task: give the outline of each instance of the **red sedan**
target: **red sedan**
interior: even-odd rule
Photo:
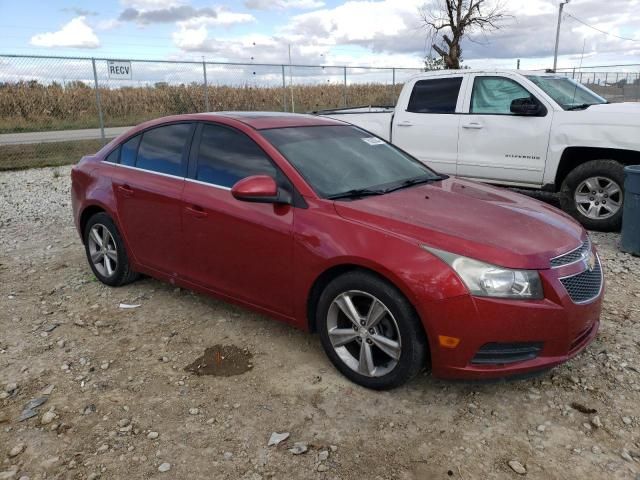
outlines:
[[[386,389],[401,385],[429,365],[434,375],[449,378],[486,378],[523,374],[557,365],[576,355],[594,339],[598,330],[604,282],[599,258],[583,227],[558,210],[525,196],[460,179],[439,175],[401,150],[359,128],[330,119],[302,115],[271,113],[222,113],[173,116],[145,123],[113,140],[95,155],[83,158],[72,170],[72,197],[75,222],[84,243],[89,264],[99,281],[115,287],[132,281],[141,273],[250,307],[303,329],[318,332],[329,359],[349,379],[368,388]]]

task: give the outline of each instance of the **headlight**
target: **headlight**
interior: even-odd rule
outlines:
[[[499,267],[445,251],[421,245],[421,247],[437,256],[451,266],[461,278],[472,295],[516,299],[540,299],[544,298],[542,286],[538,272],[533,270],[515,270]]]

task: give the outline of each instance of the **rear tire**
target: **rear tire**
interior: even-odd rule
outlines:
[[[353,271],[344,274],[332,281],[321,294],[316,311],[317,325],[323,347],[330,360],[339,371],[353,382],[367,388],[382,390],[392,389],[405,383],[419,373],[426,365],[428,348],[425,333],[416,312],[401,292],[375,274],[363,271]],[[350,310],[350,306],[354,306],[356,311]]]
[[[109,215],[104,212],[95,214],[88,220],[84,230],[84,243],[88,262],[94,274],[99,281],[110,286],[120,286],[130,283],[138,278],[139,274],[132,270],[122,238],[115,224]]]
[[[619,231],[622,225],[624,172],[624,165],[614,160],[593,160],[578,166],[568,174],[562,185],[560,197],[561,208],[588,229],[602,231]]]

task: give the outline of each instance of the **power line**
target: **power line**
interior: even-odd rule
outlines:
[[[565,11],[565,15],[569,17],[587,27],[606,35],[614,37],[622,40],[640,43],[640,40],[626,37],[619,36],[603,30],[596,27],[587,23],[580,19]]]

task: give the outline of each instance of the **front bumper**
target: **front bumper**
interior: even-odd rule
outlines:
[[[574,357],[590,344],[596,336],[599,328],[604,288],[590,302],[574,304],[560,278],[579,272],[580,266],[575,265],[562,269],[548,269],[540,272],[545,294],[544,300],[524,301],[466,296],[456,297],[430,303],[419,309],[429,336],[431,350],[432,370],[434,376],[451,379],[487,379],[521,375],[553,367]],[[499,363],[478,362],[478,353],[489,344],[533,345],[535,354],[524,360]],[[439,345],[439,335],[460,338],[459,344],[453,348]]]

